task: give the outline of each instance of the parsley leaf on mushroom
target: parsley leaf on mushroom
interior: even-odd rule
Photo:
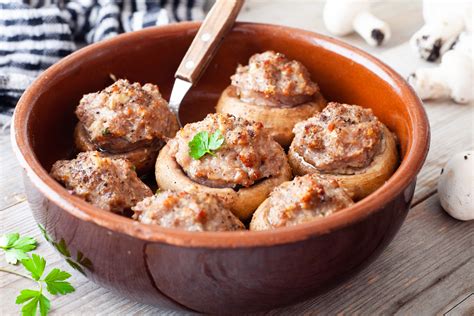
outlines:
[[[206,131],[202,131],[196,134],[190,142],[188,143],[189,147],[189,155],[194,159],[198,160],[207,154],[214,155],[214,152],[220,148],[224,142],[225,139],[220,130],[218,130],[211,135]]]

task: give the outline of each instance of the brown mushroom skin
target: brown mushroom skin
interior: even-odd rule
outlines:
[[[318,173],[328,178],[333,178],[346,190],[350,197],[356,201],[360,200],[372,193],[387,181],[397,168],[399,159],[395,137],[392,133],[386,126],[382,124],[382,140],[380,150],[374,157],[371,163],[366,167],[356,171],[352,174],[335,174],[323,173],[317,170],[314,166],[307,162],[291,147],[288,153],[288,159],[294,175],[303,175],[313,173]]]
[[[322,95],[318,92],[314,95],[311,101],[298,105],[290,107],[282,107],[259,105],[248,103],[241,101],[235,92],[235,88],[230,84],[222,93],[218,101],[216,108],[216,113],[226,113],[249,120],[257,122],[262,122],[264,126],[268,129],[271,136],[283,147],[288,147],[294,137],[293,128],[295,124],[310,117],[316,112],[320,111],[325,107],[327,102]]]
[[[150,172],[153,168],[160,149],[164,145],[164,141],[159,140],[158,142],[148,146],[138,147],[129,151],[121,153],[112,153],[105,151],[103,151],[90,141],[86,132],[81,123],[78,123],[75,128],[74,135],[74,141],[76,149],[81,152],[98,150],[105,156],[116,158],[123,158],[128,160],[136,167],[137,174],[142,175]]]
[[[155,175],[158,186],[164,190],[186,191],[195,189],[216,195],[227,207],[231,208],[234,214],[241,220],[245,220],[251,217],[254,211],[268,196],[274,187],[285,181],[291,180],[292,174],[289,164],[285,164],[279,176],[265,179],[247,188],[241,188],[237,190],[230,188],[214,188],[203,185],[193,181],[185,174],[175,158],[176,151],[175,140],[170,140],[159,153],[155,166]]]

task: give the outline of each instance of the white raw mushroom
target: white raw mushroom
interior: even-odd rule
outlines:
[[[436,99],[444,97],[450,97],[457,103],[468,103],[473,97],[473,76],[474,70],[471,47],[472,36],[467,33],[463,33],[453,50],[446,52],[443,56],[439,66],[432,68],[423,68],[417,69],[415,73],[411,74],[408,78],[408,82],[412,85],[420,98],[424,100],[429,99]]]
[[[454,155],[448,162],[442,170],[438,183],[438,193],[441,205],[447,213],[449,213],[454,218],[465,221],[474,219],[474,151],[466,151]]]
[[[423,0],[423,14],[425,25],[412,36],[410,43],[412,47],[422,59],[429,61],[435,61],[447,51],[449,50],[456,41],[459,35],[463,30],[470,29],[470,25],[472,18],[472,5],[470,1],[460,0],[445,1],[427,0]]]
[[[367,43],[373,46],[378,46],[388,41],[391,35],[391,31],[389,25],[385,22],[374,16],[370,11],[370,5],[369,0],[327,0],[323,12],[323,20],[327,29],[333,34],[339,36],[347,35],[355,31],[364,38]]]

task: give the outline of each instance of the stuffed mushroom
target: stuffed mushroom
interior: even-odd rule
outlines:
[[[271,137],[261,123],[252,122],[227,114],[209,114],[204,120],[186,125],[177,133],[176,137],[169,141],[161,151],[158,157],[155,168],[156,179],[160,188],[169,190],[182,191],[197,185],[199,190],[215,194],[228,206],[232,208],[235,214],[241,219],[249,218],[253,212],[275,186],[291,178],[291,171],[283,148],[275,141]]]
[[[317,84],[311,80],[309,72],[304,65],[297,61],[288,59],[285,55],[271,51],[267,51],[260,54],[256,54],[251,57],[247,66],[238,65],[236,72],[231,78],[231,85],[226,88],[221,95],[216,108],[216,112],[228,113],[245,118],[249,120],[262,122],[270,131],[271,136],[284,147],[289,146],[294,135],[292,129],[296,123],[306,119],[322,109],[327,104],[320,92]]]
[[[267,199],[258,207],[253,216],[250,226],[250,230],[268,230],[283,227],[291,226],[319,219],[341,210],[352,205],[353,202],[344,189],[339,186],[336,180],[332,179],[327,179],[317,174],[310,174],[300,177],[296,177],[291,181],[286,182],[275,188]]]
[[[231,231],[244,230],[245,226],[217,197],[209,193],[197,191],[191,192],[184,192],[162,191],[153,196],[146,198],[131,209],[135,212],[133,217],[142,223],[158,225],[163,227],[183,229],[189,231]]]
[[[359,200],[370,194],[383,184],[394,172],[398,163],[398,155],[395,137],[384,124],[380,122],[370,109],[366,109],[356,105],[352,105],[336,103],[329,103],[325,109],[308,120],[296,124],[294,129],[295,137],[290,147],[288,155],[290,164],[294,173],[300,175],[311,173],[318,173],[336,179],[352,198]]]
[[[162,97],[157,86],[152,84],[130,83],[126,80],[121,79],[102,91],[85,95],[81,100],[76,110],[76,115],[79,120],[75,130],[75,145],[79,151],[87,151],[96,150],[111,156],[125,158],[135,165],[139,174],[146,173],[152,169],[159,151],[168,138],[173,137],[179,128],[177,120],[169,109],[166,101]]]
[[[73,194],[106,211],[122,214],[132,208],[136,203],[153,194],[151,190],[139,179],[132,164],[127,160],[120,158],[106,156],[96,151],[78,153],[77,158],[70,160],[60,160],[54,163],[51,170],[51,174],[56,180],[62,184]]]

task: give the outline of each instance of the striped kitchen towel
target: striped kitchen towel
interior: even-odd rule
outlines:
[[[187,20],[202,20],[204,16],[204,8],[207,0],[65,0],[0,0],[0,125],[6,121],[13,111],[14,106],[23,92],[41,72],[63,57],[69,54],[81,46],[103,40],[124,32],[128,32],[152,26],[160,25]]]

